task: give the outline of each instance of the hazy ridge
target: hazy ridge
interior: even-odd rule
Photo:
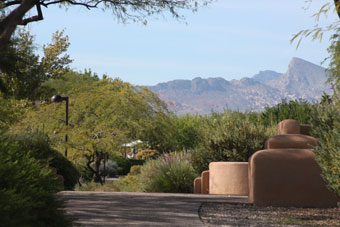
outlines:
[[[302,99],[310,101],[314,101],[319,100],[324,92],[331,93],[330,86],[326,83],[327,77],[325,68],[299,58],[293,58],[289,64],[286,73],[280,73],[269,70],[261,71],[250,78],[246,77],[239,80],[234,80],[228,81],[220,77],[203,79],[199,77],[189,80],[175,80],[164,83],[160,83],[154,86],[148,86],[151,90],[158,94],[160,98],[170,104],[171,108],[178,114],[193,113],[203,114],[210,113],[212,110],[220,112],[227,108],[234,110],[247,111],[245,110],[261,111],[267,106],[272,106],[278,103],[283,99]]]

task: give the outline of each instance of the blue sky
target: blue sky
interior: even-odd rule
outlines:
[[[73,60],[72,68],[78,71],[89,68],[100,75],[105,73],[112,77],[116,77],[136,85],[154,85],[158,83],[176,79],[192,79],[196,77],[222,77],[228,80],[252,76],[262,70],[273,70],[279,72],[285,72],[290,61],[294,57],[299,57],[311,62],[318,64],[328,55],[326,50],[329,45],[327,35],[321,43],[305,39],[296,51],[296,43],[291,44],[290,40],[294,34],[303,29],[313,27],[316,21],[311,17],[326,1],[318,0],[313,0],[308,10],[302,9],[310,4],[303,0],[288,0],[284,1],[262,0],[255,1],[251,0],[220,0],[195,13],[185,12],[186,23],[177,21],[170,17],[151,18],[147,26],[140,24],[119,24],[109,11],[89,10],[79,7],[71,7],[66,11],[55,6],[44,9],[44,20],[30,25],[31,33],[36,36],[36,40],[40,49],[44,43],[50,42],[52,33],[63,28],[70,39],[71,45],[68,52]],[[337,19],[333,12],[326,21],[330,22]]]

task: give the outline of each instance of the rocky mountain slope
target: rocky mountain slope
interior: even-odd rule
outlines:
[[[250,78],[245,77],[239,80],[234,80],[228,81],[222,78],[213,78],[203,79],[199,77],[192,80],[176,80],[158,84],[148,88],[157,93],[161,99],[165,101],[179,114],[192,113],[205,114],[209,113],[213,110],[219,112],[228,109],[244,111],[248,110],[259,111],[263,110],[267,106],[271,106],[277,104],[283,99],[304,99],[310,101],[319,100],[324,92],[331,93],[329,86],[325,83],[327,78],[325,69],[317,65],[298,58],[293,58],[289,64],[287,72],[283,74],[268,70],[262,71]]]

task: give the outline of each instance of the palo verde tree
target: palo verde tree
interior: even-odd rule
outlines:
[[[0,52],[5,51],[9,45],[11,36],[19,25],[26,25],[32,22],[43,20],[43,12],[42,7],[47,7],[51,5],[57,5],[65,7],[75,6],[84,7],[88,9],[98,8],[104,10],[111,10],[113,15],[117,18],[118,21],[124,22],[133,21],[131,22],[139,21],[146,23],[147,18],[153,15],[165,13],[169,13],[176,18],[184,17],[180,13],[181,10],[189,10],[196,11],[199,7],[207,4],[213,0],[2,0],[0,4],[0,8],[2,12],[0,23]],[[32,16],[28,16],[28,13],[32,10],[36,10],[36,15]]]
[[[17,128],[12,130],[17,130],[21,131],[26,129],[43,131],[48,134],[54,141],[59,150],[68,149],[69,157],[76,163],[81,164],[85,164],[89,170],[93,173],[93,180],[97,182],[101,182],[101,178],[99,170],[100,165],[106,155],[114,154],[116,155],[123,151],[123,144],[139,139],[148,142],[152,148],[156,148],[161,151],[170,151],[171,138],[173,138],[170,114],[165,103],[160,100],[154,93],[143,87],[136,87],[116,79],[105,79],[85,84],[69,91],[68,95],[70,99],[69,112],[70,112],[69,125],[67,129],[63,120],[65,115],[64,103],[47,103],[36,107],[26,115],[25,119],[19,123]],[[65,134],[68,134],[69,140],[66,145],[63,139]]]

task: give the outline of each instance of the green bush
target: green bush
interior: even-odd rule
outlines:
[[[129,160],[123,157],[119,156],[113,156],[109,158],[111,159],[117,163],[118,167],[118,175],[125,175],[129,173],[130,172],[131,164]]]
[[[319,144],[314,148],[314,152],[316,156],[317,161],[322,170],[322,176],[328,184],[328,188],[332,191],[337,195],[340,196],[340,113],[340,105],[338,102],[334,102],[330,103],[325,102],[317,107],[312,115],[313,116],[311,121],[312,127],[312,135],[319,140]]]
[[[298,121],[299,123],[304,124],[309,124],[311,119],[311,113],[313,108],[313,104],[308,103],[307,101],[301,100],[292,100],[288,101],[284,98],[280,103],[272,107],[266,107],[265,109],[261,114],[261,124],[267,126],[275,126],[280,122],[286,119],[294,119]]]
[[[141,160],[127,159],[123,157],[119,156],[113,156],[109,158],[118,164],[118,169],[117,167],[118,172],[118,175],[127,175],[130,171],[131,166],[136,165],[143,165],[145,161],[146,160]]]
[[[154,160],[149,160],[142,166],[140,176],[139,174],[140,190],[146,192],[156,192],[179,193],[189,193],[193,192],[193,181],[197,176],[194,170],[191,165],[190,160],[190,154],[185,154],[180,153],[172,155],[168,154],[161,155],[158,159]]]
[[[130,172],[129,174],[131,175],[135,175],[133,176],[140,174],[142,166],[140,165],[135,165],[131,167]]]
[[[140,192],[139,179],[140,170],[142,166],[138,165],[133,165],[135,166],[131,166],[131,169],[129,173],[125,177],[121,177],[116,181],[104,184],[105,185],[98,185],[100,184],[95,185],[91,184],[89,185],[85,185],[81,190],[103,191],[113,191],[134,192]]]
[[[140,192],[139,180],[139,176],[137,175],[133,175],[129,173],[127,176],[119,178],[119,180],[113,183],[114,185],[115,186],[110,188],[113,188],[115,190],[125,192]]]
[[[202,171],[207,170],[210,162],[219,161],[247,161],[253,153],[264,148],[264,144],[267,138],[275,133],[275,128],[266,128],[260,123],[260,119],[256,119],[256,115],[250,115],[246,113],[234,112],[229,111],[219,114],[213,112],[211,116],[207,116],[201,127],[203,130],[203,136],[202,141],[198,148],[194,149],[192,153],[192,164],[197,173],[201,173]]]
[[[70,161],[66,158],[59,152],[55,150],[50,146],[50,142],[48,137],[42,133],[36,132],[31,132],[31,133],[11,135],[11,137],[16,139],[20,148],[21,152],[31,151],[31,156],[39,160],[43,160],[48,162],[50,166],[56,169],[58,174],[63,176],[64,180],[64,189],[68,190],[72,190],[78,181],[80,174]]]
[[[64,201],[57,198],[55,193],[61,190],[63,186],[61,181],[48,165],[45,161],[35,159],[32,155],[36,151],[22,150],[22,145],[13,138],[6,136],[0,136],[0,226],[20,226],[24,227],[43,226],[49,227],[72,226],[72,221],[67,218],[64,209]]]

